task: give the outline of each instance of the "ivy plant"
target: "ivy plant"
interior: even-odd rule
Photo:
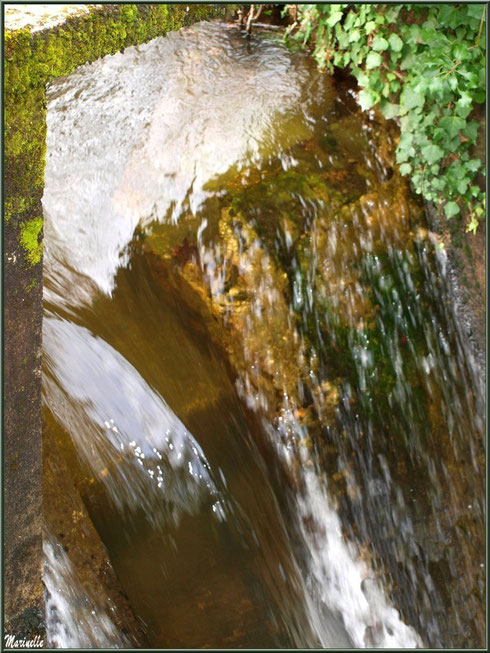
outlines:
[[[403,5],[369,4],[307,4],[298,6],[297,21],[288,31],[287,38],[299,40],[303,45],[314,41],[313,53],[320,67],[332,71],[334,67],[349,68],[357,80],[360,89],[358,99],[363,110],[377,106],[386,118],[398,120],[400,135],[396,156],[401,174],[409,175],[415,191],[442,208],[447,219],[459,215],[463,207],[468,210],[468,231],[475,231],[479,220],[485,216],[485,194],[476,182],[477,173],[486,174],[482,161],[471,156],[471,149],[477,140],[479,123],[471,118],[474,105],[485,101],[485,36],[486,4],[409,4]]]

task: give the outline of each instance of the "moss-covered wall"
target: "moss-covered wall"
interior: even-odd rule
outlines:
[[[7,621],[19,623],[18,633],[24,630],[17,617],[25,613],[32,626],[32,608],[42,605],[41,565],[41,502],[42,498],[41,377],[42,259],[42,199],[46,141],[46,84],[53,78],[68,74],[78,66],[178,29],[191,23],[222,14],[225,6],[184,4],[127,4],[123,5],[105,5],[78,16],[67,18],[62,24],[36,32],[25,29],[5,32],[4,41],[4,284],[4,361],[4,477],[5,615]]]

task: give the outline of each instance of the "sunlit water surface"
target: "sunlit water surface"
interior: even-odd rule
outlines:
[[[155,648],[481,646],[484,630],[484,530],[483,381],[455,324],[443,276],[445,259],[425,225],[421,209],[389,162],[390,139],[358,107],[346,86],[319,72],[308,56],[289,52],[271,33],[258,33],[248,42],[236,27],[215,23],[196,26],[82,67],[49,87],[45,214],[44,403],[57,424],[57,437],[73,450],[72,473],[131,605]],[[49,593],[48,635],[54,646],[125,646],[103,609],[91,610],[79,601],[70,562],[52,534],[46,544],[46,582]],[[74,589],[62,595],[55,592],[61,582]]]

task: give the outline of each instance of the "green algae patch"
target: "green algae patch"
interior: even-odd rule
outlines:
[[[35,265],[41,261],[42,253],[42,244],[40,236],[42,235],[43,219],[39,217],[28,222],[22,223],[20,233],[20,242],[27,254],[27,258],[31,265]]]

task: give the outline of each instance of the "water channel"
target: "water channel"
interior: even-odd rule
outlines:
[[[445,255],[427,226],[421,206],[392,161],[396,132],[360,111],[349,83],[319,72],[308,54],[288,51],[276,30],[257,30],[248,41],[236,26],[217,22],[198,25],[82,67],[49,85],[47,159],[43,205],[45,217],[43,375],[45,420],[68,459],[69,471],[106,549],[121,585],[153,648],[481,647],[485,626],[484,461],[484,382],[458,327],[444,275]],[[110,621],[111,609],[104,597],[88,598],[74,574],[53,520],[46,541],[45,581],[48,591],[48,635],[55,646],[122,647],[127,642]]]

